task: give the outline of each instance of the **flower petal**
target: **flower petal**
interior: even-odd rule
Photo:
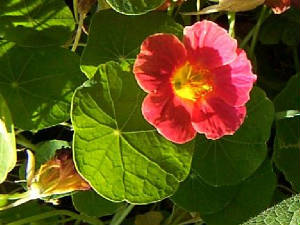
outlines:
[[[156,93],[152,93],[148,94],[144,100],[142,107],[142,112],[145,119],[152,125],[157,128],[158,132],[162,134],[164,137],[173,142],[181,144],[187,142],[191,140],[196,136],[196,132],[192,125],[190,113],[186,109],[176,97],[171,94],[167,94],[165,90],[164,93],[160,92]]]
[[[193,126],[197,132],[202,133],[209,139],[218,139],[225,135],[231,135],[235,133],[235,132],[240,126],[243,122],[246,114],[246,106],[237,107],[233,107],[227,104],[220,99],[216,98],[211,98],[204,102],[196,104],[193,112],[192,119]]]
[[[191,64],[198,65],[205,68],[215,68],[220,66],[225,65],[231,62],[236,58],[236,54],[237,44],[236,40],[230,37],[226,30],[214,23],[206,20],[198,22],[191,26],[184,27],[184,38],[183,42],[187,50],[188,58]]]
[[[177,67],[182,66],[186,61],[186,51],[183,45],[176,36],[169,34],[157,34],[148,37],[141,45],[141,50],[135,62],[133,70],[136,78],[139,84],[144,91],[149,92],[153,91],[159,88],[161,84],[163,84],[168,81],[169,78]]]
[[[244,50],[238,49],[237,53],[237,57],[231,64],[214,69],[212,72],[214,75],[214,87],[216,95],[224,100],[228,104],[232,106],[241,106],[245,104],[250,98],[249,94],[257,77],[252,72],[251,64],[247,57],[247,56]]]

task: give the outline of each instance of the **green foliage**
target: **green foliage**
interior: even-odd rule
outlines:
[[[0,76],[0,91],[7,103],[9,107],[16,127],[26,130],[36,130],[55,125],[61,122],[68,120],[71,98],[76,87],[84,81],[79,68],[79,57],[67,50],[58,47],[48,48],[24,48],[16,46],[11,47],[12,43],[5,43],[0,50],[0,65],[1,69]],[[11,48],[6,47],[10,45]]]
[[[14,222],[20,219],[24,219],[33,216],[53,210],[53,208],[45,205],[40,204],[36,201],[32,201],[27,203],[26,203],[18,207],[6,210],[7,211],[0,212],[0,224],[2,225]],[[58,216],[55,216],[50,218],[44,219],[38,221],[38,225],[50,225],[57,224],[59,219]],[[30,225],[35,225],[35,223],[30,223]]]
[[[8,173],[9,172],[13,169],[16,163],[16,157],[17,159],[16,150],[16,146],[13,121],[11,117],[10,112],[5,101],[1,95],[0,96],[0,166],[0,183],[1,183],[5,180]]]
[[[293,6],[281,15],[268,14],[271,10],[262,5],[260,16],[258,8],[250,12],[240,12],[228,19],[222,12],[204,16],[191,16],[182,14],[211,5],[210,1],[184,1],[169,0],[170,6],[166,11],[154,11],[165,2],[163,0],[0,0],[0,211],[0,225],[56,225],[81,224],[101,225],[152,224],[177,225],[182,224],[238,225],[253,217],[243,225],[300,225],[300,195],[295,196],[267,210],[267,208],[300,191],[300,68],[298,52],[300,37],[300,10]],[[144,119],[141,108],[146,94],[137,83],[132,68],[143,41],[150,35],[161,33],[175,34],[181,41],[183,37],[183,25],[189,26],[200,20],[207,19],[225,27],[230,23],[229,33],[245,40],[239,40],[250,53],[254,72],[258,78],[247,105],[247,113],[244,123],[235,133],[216,140],[207,139],[198,133],[195,139],[185,144],[174,144],[166,139]],[[26,169],[30,182],[25,182],[25,166],[32,165],[27,158],[36,159],[35,172],[54,155],[57,149],[67,148],[73,152],[74,166],[71,160],[64,164],[50,164],[39,178],[34,172],[34,165]],[[201,83],[202,76],[195,76],[195,91],[202,93],[207,87]],[[82,190],[89,189],[90,184],[91,190],[56,195],[58,189]],[[217,33],[209,42],[219,43],[224,40]],[[238,78],[235,85],[245,89],[243,79]],[[201,34],[198,42],[207,41],[207,36]],[[22,204],[28,200],[37,198],[41,201]],[[45,202],[59,204],[55,207],[45,206]],[[157,74],[166,74],[164,65]],[[43,174],[45,187],[38,182]],[[170,59],[165,56],[160,59],[168,64]],[[206,66],[199,63],[195,66],[201,70]],[[212,88],[216,74],[212,73]],[[50,197],[40,193],[54,193]],[[12,210],[4,206],[17,206]],[[23,152],[27,147],[32,151]],[[135,205],[154,203],[146,206]],[[177,58],[175,53],[169,57]],[[231,4],[229,0],[223,4]]]
[[[93,191],[84,191],[73,194],[72,197],[73,204],[76,209],[76,210],[89,216],[101,217],[104,216],[110,215],[116,212],[120,207],[124,206],[124,204],[120,203],[115,203],[103,198]]]
[[[183,145],[176,145],[166,140],[143,119],[140,109],[144,93],[137,85],[133,73],[122,71],[118,63],[110,62],[99,67],[99,71],[92,80],[88,81],[75,92],[72,104],[72,123],[75,131],[73,145],[74,157],[77,168],[80,173],[92,186],[99,194],[113,201],[126,201],[134,203],[147,203],[160,200],[173,194],[179,183],[185,179],[188,174],[194,147],[193,142]]]
[[[262,165],[253,175],[243,182],[238,186],[238,190],[230,201],[222,210],[217,212],[218,213],[201,215],[206,222],[210,225],[237,225],[255,215],[270,205],[276,185],[276,177],[272,169],[271,161],[265,161]]]
[[[276,165],[285,175],[287,180],[290,181],[295,190],[300,191],[300,178],[299,174],[300,166],[300,157],[299,159],[300,151],[300,75],[295,75],[297,76],[292,77],[280,94],[274,99],[275,108],[280,118],[277,119],[276,124],[276,135],[274,149],[274,161]],[[295,112],[295,115],[289,115],[290,112]]]
[[[142,0],[126,0],[128,1],[120,0],[106,0],[109,5],[115,10],[120,13],[130,15],[137,15],[146,13],[157,8],[165,2],[165,0],[146,0],[148,1]]]
[[[285,44],[291,46],[296,46],[299,44],[300,38],[300,31],[298,28],[300,25],[299,16],[300,18],[300,11],[296,9],[292,9],[281,15],[274,15],[270,16],[263,25],[261,30],[260,41],[264,44],[277,44],[281,41]]]
[[[90,78],[94,75],[99,65],[112,60],[120,62],[128,61],[132,63],[136,57],[136,56],[139,51],[139,46],[146,37],[152,34],[161,32],[166,33],[172,33],[180,37],[182,34],[182,26],[174,22],[173,19],[162,13],[156,12],[141,16],[126,16],[118,14],[110,10],[104,10],[95,14],[91,22],[88,41],[81,58],[81,70]]]
[[[296,225],[300,224],[300,195],[296,195],[286,200],[285,200],[280,203],[269,209],[268,209],[257,216],[251,219],[242,225]]]
[[[59,140],[52,140],[43,142],[37,144],[35,151],[36,163],[36,169],[40,168],[41,164],[42,164],[53,158],[57,150],[64,148],[66,148],[71,147],[69,143],[65,141]]]
[[[195,150],[200,152],[197,169],[199,176],[208,184],[216,186],[237,184],[251,175],[260,165],[264,160],[266,156],[267,150],[266,142],[269,138],[270,134],[270,129],[273,121],[274,113],[274,108],[272,102],[268,99],[263,91],[255,87],[251,94],[251,99],[247,104],[247,116],[241,128],[232,136],[226,136],[218,140],[207,140],[205,137],[201,136],[197,139]]]
[[[75,25],[72,14],[67,5],[65,5],[64,1],[58,0],[46,0],[48,1],[40,0],[3,0],[0,5],[0,35],[2,34],[6,40],[12,41],[22,46],[30,47],[57,46],[64,44],[70,37]]]

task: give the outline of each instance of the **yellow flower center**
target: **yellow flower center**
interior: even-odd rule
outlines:
[[[192,101],[196,101],[203,98],[204,97],[213,90],[213,85],[211,73],[208,70],[202,69],[197,70],[193,69],[191,65],[188,63],[178,69],[171,78],[171,81],[173,89],[174,90],[176,95],[184,99],[187,99]]]

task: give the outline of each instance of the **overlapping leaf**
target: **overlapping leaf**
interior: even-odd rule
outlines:
[[[22,46],[30,47],[53,46],[58,46],[63,44],[70,38],[75,26],[74,20],[71,12],[66,4],[60,0],[46,0],[48,1],[40,0],[3,0],[0,5],[0,34],[4,35],[5,39],[15,42]]]
[[[105,10],[99,12],[94,15],[91,23],[88,42],[81,58],[81,69],[88,77],[92,77],[100,64],[107,62],[111,60],[118,61],[133,61],[138,53],[140,45],[145,38],[151,34],[162,32],[165,33],[173,33],[178,36],[182,36],[182,26],[176,23],[166,15],[158,12],[140,16],[133,16],[135,17],[121,15],[109,10]]]
[[[239,185],[238,190],[234,196],[228,204],[220,211],[213,214],[209,214],[201,215],[208,225],[237,225],[245,221],[251,217],[256,215],[260,212],[265,209],[270,205],[276,185],[276,178],[275,174],[272,169],[271,161],[266,161],[254,174],[241,184]]]
[[[300,102],[300,76],[298,75],[291,78],[286,87],[274,100],[275,108],[280,118],[277,118],[276,123],[276,133],[274,149],[274,160],[277,166],[285,175],[287,180],[291,182],[292,186],[300,193],[300,178],[299,174],[300,166]]]
[[[0,92],[5,99],[11,111],[14,122],[16,126],[25,130],[36,130],[55,125],[68,119],[69,117],[70,104],[72,95],[75,88],[81,85],[84,79],[79,68],[79,58],[68,50],[56,47],[50,48],[41,48],[37,49],[17,47],[10,43],[6,43],[2,42],[0,46]]]
[[[193,149],[193,142],[183,145],[176,145],[166,140],[144,120],[141,114],[141,105],[144,94],[137,85],[132,73],[123,71],[117,63],[111,62],[99,67],[99,71],[94,78],[76,91],[72,103],[72,122],[75,130],[73,145],[75,163],[79,172],[99,194],[113,201],[125,201],[136,203],[147,203],[160,200],[169,196],[174,193],[180,181],[184,180],[189,172]]]
[[[201,136],[197,139],[195,150],[201,152],[198,161],[198,174],[204,181],[211,185],[217,186],[224,185],[232,185],[237,184],[251,175],[260,165],[264,161],[267,151],[267,147],[266,143],[269,138],[274,114],[274,108],[272,102],[266,98],[265,92],[258,88],[254,88],[251,93],[251,99],[247,104],[247,116],[241,128],[232,136],[226,136],[218,140],[207,140],[205,137]]]
[[[120,207],[124,205],[125,204],[119,203],[115,203],[103,198],[93,191],[82,191],[72,195],[72,200],[73,204],[76,209],[76,210],[89,216],[101,217],[104,216],[110,215],[116,212]]]

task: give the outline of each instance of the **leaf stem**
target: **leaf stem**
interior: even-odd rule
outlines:
[[[134,207],[134,205],[132,204],[129,205],[124,209],[121,210],[115,214],[111,221],[110,225],[120,225],[122,222],[131,211]]]
[[[236,13],[234,12],[228,12],[229,29],[229,33],[232,38],[235,38],[235,29]]]
[[[8,223],[7,225],[21,225],[31,223],[37,221],[55,216],[59,216],[63,215],[71,217],[79,220],[84,221],[92,225],[104,225],[102,221],[101,221],[96,218],[90,217],[83,214],[80,215],[70,211],[66,210],[55,210],[44,213],[43,213],[29,217],[15,221],[15,222]]]
[[[253,32],[253,36],[250,48],[249,53],[250,58],[253,58],[254,51],[256,46],[258,36],[260,28],[264,20],[265,15],[267,10],[267,7],[264,5],[263,5],[260,13],[259,18],[256,24]]]
[[[201,0],[197,0],[196,5],[197,12],[199,12],[201,8]],[[196,16],[198,22],[199,20],[200,22],[200,14],[199,14]]]
[[[77,24],[78,24],[78,0],[73,0],[73,7],[74,17]]]
[[[74,41],[71,51],[75,52],[78,46],[80,39],[81,36],[83,23],[85,18],[85,14],[80,14],[79,17],[79,21],[78,25],[77,30]]]

